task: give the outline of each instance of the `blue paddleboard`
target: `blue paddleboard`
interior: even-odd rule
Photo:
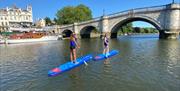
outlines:
[[[48,76],[52,77],[50,76],[56,76],[62,73],[72,69],[79,66],[83,64],[85,64],[85,62],[88,62],[93,58],[92,55],[88,54],[90,55],[88,55],[78,58],[77,57],[77,61],[76,59],[77,63],[68,62],[61,65],[53,69],[48,71]]]
[[[106,55],[104,54],[100,54],[94,57],[95,62],[96,61],[105,59],[113,56],[119,53],[119,51],[117,50],[111,50],[113,51],[108,51],[110,52],[106,53]]]

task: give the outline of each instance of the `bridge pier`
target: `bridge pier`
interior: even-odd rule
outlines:
[[[159,34],[159,38],[162,39],[178,39],[179,37],[179,32],[172,32],[160,31]]]
[[[117,33],[111,33],[110,38],[117,38]]]
[[[168,4],[170,5],[166,5],[166,14],[165,19],[166,21],[164,23],[165,26],[163,27],[165,28],[161,29],[165,31],[160,31],[159,38],[162,39],[177,39],[179,38],[180,26],[180,4]]]

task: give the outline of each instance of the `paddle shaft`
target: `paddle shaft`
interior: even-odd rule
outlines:
[[[82,49],[79,48],[80,53],[81,57],[83,56],[82,53]],[[87,66],[88,65],[86,61],[84,61],[84,64]]]

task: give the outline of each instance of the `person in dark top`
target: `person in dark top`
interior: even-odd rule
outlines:
[[[109,50],[109,40],[107,36],[107,32],[104,37],[104,47],[103,54],[107,57]]]

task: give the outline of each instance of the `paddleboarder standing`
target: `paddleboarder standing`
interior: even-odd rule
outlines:
[[[76,63],[76,47],[80,48],[77,42],[77,40],[74,35],[73,32],[70,37],[70,56],[71,62]]]
[[[107,36],[107,32],[104,37],[104,46],[103,55],[104,53],[106,57],[107,57],[109,50],[109,40]]]

